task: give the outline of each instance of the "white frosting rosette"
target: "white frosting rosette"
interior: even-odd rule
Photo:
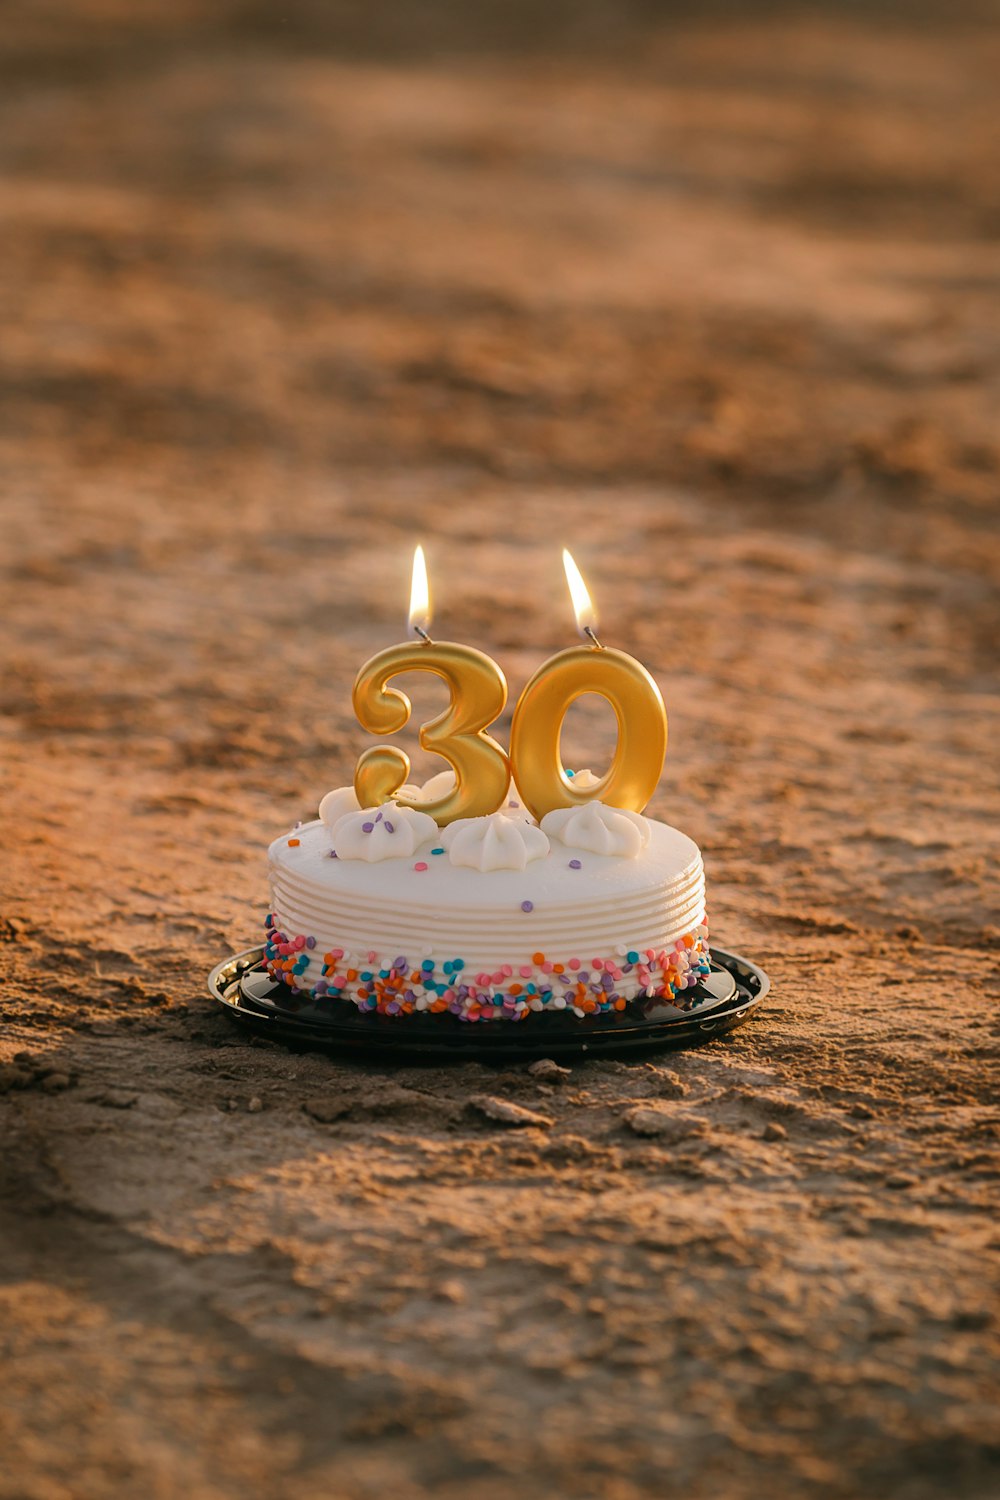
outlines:
[[[508,817],[518,821],[528,822],[534,824],[536,820],[523,803],[516,787],[512,781],[508,789],[507,799],[501,811]]]
[[[448,768],[433,776],[417,790],[408,787],[405,794],[412,800],[424,803],[432,802],[445,795],[453,789],[456,783],[455,772]],[[500,810],[510,817],[534,822],[532,816],[524,806],[516,786],[511,782],[509,786],[504,804]]]
[[[524,869],[531,861],[544,857],[549,849],[549,840],[536,825],[498,811],[486,816],[457,820],[441,832],[441,843],[448,850],[450,862],[457,866],[466,866],[483,872],[502,869]]]
[[[337,856],[341,860],[360,860],[370,863],[411,856],[419,846],[438,833],[437,823],[429,815],[388,802],[379,807],[349,812],[340,817],[331,831]]]
[[[554,809],[543,817],[540,827],[545,834],[569,847],[603,855],[634,859],[649,842],[650,831],[647,819],[629,810],[609,806],[597,800],[583,805]]]
[[[424,803],[434,801],[450,792],[456,784],[456,776],[452,769],[448,768],[431,777],[418,788],[410,789],[408,794],[411,800]]]
[[[328,792],[323,798],[319,806],[318,813],[320,819],[331,833],[339,820],[348,813],[362,810],[353,785],[348,785]],[[411,800],[418,800],[422,790],[411,784],[407,784],[394,796]],[[371,811],[378,811],[374,806]]]
[[[322,799],[318,809],[319,817],[328,830],[332,831],[338,821],[349,813],[359,811],[360,807],[353,785],[338,788],[327,793]]]
[[[588,790],[598,784],[600,779],[588,767],[572,774],[571,778],[574,788],[579,789]]]

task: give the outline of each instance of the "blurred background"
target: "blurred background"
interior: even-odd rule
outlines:
[[[995,1221],[983,996],[995,967],[996,696],[1000,351],[1000,9],[994,0],[654,4],[652,0],[6,0],[0,22],[0,725],[5,838],[0,1103],[12,1132],[0,1190],[0,1352],[18,1360],[1,1412],[5,1497],[234,1495],[640,1500],[669,1493],[979,1499],[996,1491],[996,1326],[982,1300]],[[775,983],[763,1014],[725,1043],[657,1064],[590,1063],[557,1088],[514,1069],[381,1070],[245,1044],[203,994],[209,966],[260,939],[267,842],[350,777],[363,746],[349,691],[365,657],[403,638],[412,548],[425,543],[436,602],[435,632],[496,655],[515,695],[542,658],[576,639],[558,553],[571,546],[600,606],[602,639],[641,658],[661,682],[672,725],[665,774],[649,812],[685,828],[705,849],[714,939],[765,964]],[[622,1111],[648,1099],[700,1110],[689,1140],[640,1138]],[[513,1144],[464,1110],[484,1086],[545,1116]],[[582,702],[566,732],[568,762],[602,769],[611,745],[607,715]],[[415,720],[440,705],[418,680]]]
[[[796,786],[822,822],[840,794],[843,816],[863,827],[898,781],[903,735],[915,766],[952,754],[957,788],[974,725],[953,699],[990,683],[995,641],[1000,285],[1000,29],[996,4],[656,4],[388,3],[35,0],[6,7],[0,69],[0,475],[8,587],[4,724],[31,763],[40,742],[98,766],[121,753],[159,778],[233,773],[262,834],[287,815],[309,815],[328,785],[348,778],[361,743],[347,694],[359,663],[401,635],[413,542],[427,543],[440,635],[469,640],[500,657],[515,695],[542,655],[574,638],[558,553],[568,543],[592,582],[606,638],[645,659],[665,687],[674,736],[659,811],[732,848]],[[602,711],[582,704],[567,726],[568,759],[605,761],[609,742]]]
[[[982,4],[553,4],[285,4],[39,0],[6,6],[3,64],[7,430],[30,427],[93,465],[166,446],[204,467],[241,447],[274,464],[446,464],[524,480],[709,479],[827,495],[840,483],[941,477],[964,500],[986,489],[973,386],[989,361],[998,216],[995,7]],[[962,388],[940,433],[927,412],[930,390]]]
[[[248,504],[314,476],[437,468],[458,497],[479,481],[579,487],[625,481],[707,488],[754,501],[780,499],[809,532],[869,542],[897,539],[911,522],[870,531],[869,496],[889,493],[911,515],[932,487],[959,506],[983,503],[997,481],[989,398],[996,395],[996,251],[1000,225],[997,7],[982,0],[874,4],[493,3],[200,0],[16,0],[5,8],[2,73],[4,456],[33,439],[48,461],[164,486],[243,486]]]
[[[841,793],[844,816],[864,825],[898,779],[902,734],[916,764],[953,754],[957,787],[973,724],[953,698],[988,686],[995,644],[1000,248],[1000,31],[995,3],[833,4],[388,3],[36,0],[6,7],[0,71],[0,459],[8,588],[4,724],[29,757],[42,741],[98,762],[122,754],[161,777],[234,772],[262,832],[283,815],[309,813],[330,782],[347,779],[360,743],[347,692],[363,657],[401,636],[413,542],[427,543],[440,631],[497,653],[516,692],[543,654],[574,637],[557,553],[570,544],[591,581],[607,638],[645,659],[663,683],[674,726],[663,805],[703,838],[738,839],[814,773],[820,820]],[[570,760],[607,756],[607,733],[584,705],[573,717]]]

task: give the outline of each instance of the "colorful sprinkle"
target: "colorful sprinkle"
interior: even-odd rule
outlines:
[[[444,855],[445,849],[442,847],[436,847],[429,852],[434,856]]]
[[[578,859],[573,859],[569,861],[569,868],[576,870],[582,869],[582,862]]]
[[[332,1006],[341,1000],[364,1012],[378,1011],[381,1015],[450,1014],[463,1021],[496,1020],[521,1021],[546,1009],[570,1011],[579,1018],[624,1010],[630,1004],[643,1005],[645,998],[670,1001],[682,1011],[692,1008],[699,979],[711,970],[705,922],[665,951],[618,948],[615,957],[594,957],[586,970],[577,956],[556,964],[536,950],[530,963],[500,966],[495,973],[476,973],[475,982],[459,983],[465,959],[436,960],[427,948],[413,967],[405,954],[390,962],[369,950],[365,969],[338,966],[347,957],[342,946],[324,952],[319,974],[314,966],[315,937],[307,934],[288,934],[280,929],[278,913],[269,912],[266,917],[265,963],[272,977],[297,992],[306,993]]]
[[[296,847],[300,846],[301,841],[297,838],[289,838],[287,842],[289,847]]]
[[[418,861],[413,867],[416,872],[424,872],[429,868],[427,863],[423,861]]]
[[[521,910],[526,913],[531,912],[534,908],[534,903],[528,899],[521,902]]]

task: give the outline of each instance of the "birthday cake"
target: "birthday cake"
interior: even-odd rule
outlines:
[[[467,1021],[528,1021],[539,1013],[566,1011],[581,1019],[657,999],[685,1009],[685,996],[710,969],[701,851],[685,833],[635,812],[596,801],[554,809],[536,821],[511,785],[504,807],[485,816],[461,818],[441,828],[419,805],[433,804],[455,779],[447,770],[421,787],[403,786],[396,800],[362,809],[352,786],[327,794],[316,818],[276,838],[269,848],[271,907],[266,920],[265,961],[272,978],[306,997],[395,1018],[421,1013]],[[573,786],[581,790],[597,782],[589,772],[578,772]]]

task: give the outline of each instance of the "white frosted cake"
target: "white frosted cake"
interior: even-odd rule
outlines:
[[[361,810],[351,787],[324,797],[319,818],[275,839],[269,850],[271,895],[264,955],[272,977],[305,994],[393,1017],[423,1012],[471,1021],[529,1021],[533,1013],[567,1010],[581,1018],[656,997],[683,1007],[685,993],[709,972],[704,873],[699,848],[674,827],[595,801],[551,811],[536,824],[512,790],[504,810],[439,827],[428,814],[392,803]],[[447,771],[418,790],[408,785],[399,795],[411,802],[432,801],[452,777]],[[586,787],[590,772],[580,772],[576,785]]]

